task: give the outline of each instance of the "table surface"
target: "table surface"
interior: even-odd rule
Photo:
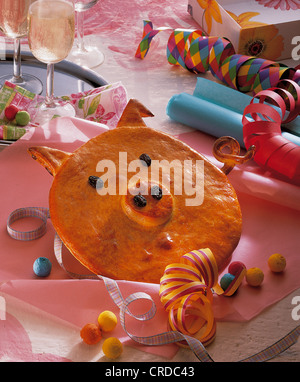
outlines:
[[[185,1],[173,1],[105,0],[98,3],[93,10],[86,12],[85,24],[86,32],[85,43],[98,46],[103,52],[105,56],[105,62],[101,65],[92,69],[103,76],[109,84],[120,80],[127,90],[129,98],[136,98],[149,108],[156,117],[147,119],[147,125],[155,129],[161,130],[172,135],[193,130],[169,119],[166,113],[166,106],[170,98],[176,93],[185,92],[192,94],[198,75],[215,81],[211,74],[196,75],[180,68],[167,64],[165,48],[169,32],[162,32],[154,39],[153,46],[145,60],[141,60],[134,58],[135,51],[142,35],[142,19],[151,19],[156,27],[164,26],[192,28],[197,26],[186,11]],[[208,348],[209,353],[215,361],[237,361],[255,353],[275,342],[299,324],[291,318],[287,320],[287,314],[292,308],[292,298],[300,295],[300,290],[297,290],[267,309],[248,322],[218,322],[216,339]],[[40,322],[31,312],[32,317],[23,317],[27,323],[26,330],[32,342],[36,353],[42,353],[44,344],[47,338],[47,353],[51,348],[60,350],[60,355],[75,361],[108,361],[97,348],[79,348],[73,345],[78,343],[78,333],[73,328],[67,327],[61,322]],[[172,360],[141,351],[127,345],[118,361],[179,361],[196,361],[195,357],[189,349],[180,349]],[[300,341],[272,361],[300,361]],[[11,313],[19,317],[23,314],[16,308]],[[296,66],[297,62],[290,60],[286,64]],[[22,49],[28,49],[24,44]],[[41,340],[43,334],[45,339]],[[45,329],[47,324],[47,334]]]

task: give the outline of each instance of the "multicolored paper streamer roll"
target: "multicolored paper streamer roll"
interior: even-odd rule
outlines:
[[[197,339],[205,346],[212,342],[215,337],[216,331],[216,324],[212,308],[213,296],[212,289],[219,295],[230,296],[235,292],[240,285],[245,275],[246,268],[242,262],[233,262],[229,271],[235,277],[226,290],[224,291],[218,283],[218,267],[214,256],[210,249],[206,248],[189,252],[182,256],[179,263],[174,263],[167,266],[160,281],[160,288],[159,295],[162,303],[165,309],[169,314],[169,326],[171,330],[178,331],[185,335],[192,336]],[[182,342],[178,344],[185,346]]]
[[[281,124],[285,124],[291,121],[300,114],[300,86],[293,81],[287,80],[281,80],[278,87],[271,88],[260,92],[254,97],[249,105],[245,108],[243,118],[243,132],[245,147],[248,148],[253,145],[256,147],[254,158],[255,162],[281,178],[293,184],[300,185],[300,146],[299,146],[283,137],[281,133]],[[258,99],[260,102],[253,102]],[[276,106],[275,109],[272,105]]]
[[[213,75],[219,80],[225,84],[233,88],[242,92],[251,92],[255,94],[262,90],[276,86],[280,79],[291,79],[300,84],[300,69],[290,68],[283,64],[268,60],[255,57],[236,54],[232,43],[227,39],[214,36],[205,36],[201,30],[187,30],[162,27],[154,30],[153,25],[151,21],[145,20],[142,40],[137,49],[135,56],[142,59],[146,56],[149,50],[152,39],[158,33],[164,30],[170,30],[172,31],[167,44],[167,58],[169,63],[175,65],[179,65],[186,69],[195,73],[204,73],[210,70]]]

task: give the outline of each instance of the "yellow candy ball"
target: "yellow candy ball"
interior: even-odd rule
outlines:
[[[123,346],[119,339],[114,337],[108,337],[103,343],[102,350],[106,357],[107,357],[111,359],[115,359],[117,358],[122,354],[123,350]]]
[[[268,265],[271,271],[276,272],[281,272],[285,269],[286,265],[286,259],[281,254],[277,253],[271,255],[268,260]]]
[[[115,314],[112,312],[107,310],[100,313],[100,315],[98,317],[98,323],[100,327],[103,332],[109,332],[113,330],[116,327],[117,323],[117,318]]]
[[[255,287],[261,285],[264,279],[264,274],[263,272],[260,268],[254,267],[252,268],[247,269],[246,274],[246,280],[248,284]]]

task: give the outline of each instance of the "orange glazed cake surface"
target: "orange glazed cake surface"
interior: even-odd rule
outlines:
[[[227,266],[240,238],[242,226],[241,212],[237,196],[226,175],[203,156],[182,142],[171,136],[147,127],[140,118],[152,114],[136,101],[129,101],[117,128],[108,131],[88,141],[72,154],[45,147],[33,147],[28,150],[54,177],[49,197],[50,216],[55,229],[70,252],[84,265],[94,273],[112,278],[155,283],[159,282],[167,265],[178,261],[183,254],[195,249],[210,248],[214,255],[220,272]],[[151,171],[158,162],[166,179],[162,178],[160,173],[156,178]],[[104,164],[114,164],[115,172],[109,172]],[[184,171],[184,163],[190,164],[188,171]],[[129,168],[129,164],[135,164],[135,171]],[[94,177],[94,184],[90,180],[90,176]],[[194,195],[187,191],[195,190]],[[97,182],[99,176],[101,183]]]

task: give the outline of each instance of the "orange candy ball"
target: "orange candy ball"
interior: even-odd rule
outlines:
[[[281,254],[277,253],[276,253],[272,255],[271,255],[268,260],[268,265],[271,271],[276,272],[276,273],[284,271],[284,270],[286,266],[286,259]]]
[[[254,267],[246,270],[246,280],[249,285],[256,287],[261,285],[264,279],[264,275],[263,271],[260,268]]]
[[[99,326],[93,323],[88,323],[81,329],[80,334],[81,337],[84,342],[89,345],[93,345],[98,343],[101,339],[102,338],[102,334],[100,329]]]
[[[105,356],[111,359],[115,359],[119,357],[122,354],[123,350],[123,346],[119,339],[115,337],[110,337],[106,339],[105,340],[103,344],[102,349],[102,350]]]

